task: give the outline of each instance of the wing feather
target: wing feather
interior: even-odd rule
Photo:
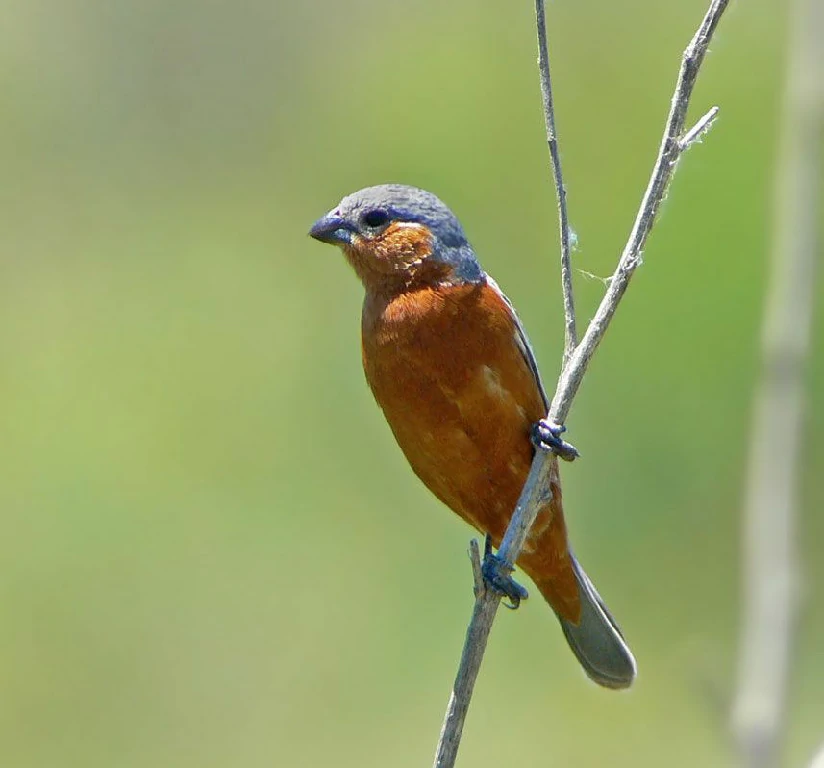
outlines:
[[[486,279],[487,283],[501,298],[511,313],[516,330],[516,342],[523,357],[533,375],[544,404],[545,411],[549,410],[550,402],[542,381],[533,349],[524,328],[512,303],[500,288],[494,279],[487,274]]]

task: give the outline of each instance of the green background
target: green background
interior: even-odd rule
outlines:
[[[337,251],[307,239],[307,227],[348,192],[376,182],[401,181],[433,189],[459,214],[484,265],[517,304],[549,381],[557,372],[562,336],[554,208],[537,85],[532,2],[186,0],[9,0],[0,32],[0,601],[0,764],[4,767],[423,766],[431,759],[471,607],[470,530],[429,495],[408,469],[364,383],[359,360],[359,284]],[[728,765],[734,756],[728,729],[739,613],[739,519],[768,251],[786,28],[783,0],[733,3],[714,41],[694,97],[692,117],[719,103],[722,115],[708,138],[685,157],[633,285],[590,371],[567,424],[584,459],[564,470],[566,508],[576,550],[626,631],[641,667],[637,685],[626,695],[603,691],[587,683],[540,600],[498,617],[465,730],[461,766]],[[554,0],[548,10],[559,129],[580,270],[609,275],[625,239],[654,159],[681,52],[706,8],[706,0]],[[803,608],[791,679],[786,765],[802,765],[824,737],[824,521],[824,329],[818,308],[808,391],[800,524]],[[583,320],[595,310],[603,285],[578,274],[575,284]]]

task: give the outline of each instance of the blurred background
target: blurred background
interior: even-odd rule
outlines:
[[[360,286],[338,252],[307,239],[308,226],[350,190],[398,180],[434,190],[458,213],[485,266],[518,306],[548,380],[554,381],[562,346],[555,207],[541,117],[532,2],[376,2],[8,0],[0,35],[0,480],[0,765],[5,767],[420,766],[430,763],[473,601],[466,544],[473,532],[430,496],[408,469],[365,385],[359,359]],[[564,471],[565,499],[575,549],[621,623],[640,663],[638,685],[622,695],[586,683],[549,610],[538,599],[498,618],[469,715],[459,765],[730,765],[728,715],[735,679],[739,607],[739,527],[767,263],[787,21],[784,0],[734,2],[717,34],[692,101],[694,118],[719,103],[722,115],[709,137],[684,158],[637,278],[588,374],[567,425],[584,458]],[[655,156],[681,53],[707,7],[707,0],[553,0],[548,11],[558,125],[580,270],[606,277],[620,254]],[[824,517],[824,315],[816,313],[801,480],[802,608],[790,682],[785,765],[802,765],[824,737]],[[582,322],[592,314],[604,286],[578,273],[575,284]]]

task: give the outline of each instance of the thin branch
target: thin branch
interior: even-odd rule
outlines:
[[[470,540],[470,549],[469,553],[473,574],[474,592],[476,598],[486,590],[486,587],[482,571],[482,564],[480,556],[478,541],[475,539]]]
[[[694,83],[711,39],[729,0],[713,0],[698,30],[685,51],[657,159],[635,223],[605,295],[581,342],[576,347],[560,377],[548,416],[549,421],[560,424],[565,420],[593,354],[604,335],[633,274],[641,260],[641,253],[680,156],[687,147],[683,140],[691,131],[684,132],[685,118]],[[454,765],[466,713],[501,596],[487,589],[476,601],[468,629],[459,667],[442,728],[434,763],[435,768],[450,768]],[[515,563],[539,509],[551,499],[550,472],[552,457],[545,452],[536,452],[531,468],[498,553],[499,558],[511,565]],[[562,237],[569,232],[562,227]]]
[[[494,618],[500,602],[500,596],[491,590],[485,590],[476,599],[462,652],[457,675],[451,693],[439,738],[434,765],[437,768],[452,768],[456,760],[464,723]]]
[[[740,633],[738,683],[732,714],[732,728],[744,767],[777,766],[785,724],[787,687],[797,615],[798,552],[795,539],[806,364],[810,354],[815,264],[819,249],[820,171],[822,131],[824,127],[824,53],[820,44],[824,29],[824,7],[816,0],[795,0],[793,5],[778,164],[771,263],[764,318],[761,379],[754,406],[749,463],[742,524],[742,573],[743,611]]]
[[[719,108],[714,106],[697,122],[693,128],[689,130],[679,142],[681,152],[683,152],[693,144],[700,141],[704,134],[708,132],[712,126],[719,112]]]
[[[535,0],[539,58],[538,63],[547,140],[558,203],[559,224],[561,253],[561,275],[565,321],[565,339],[562,368],[566,366],[578,342],[574,301],[570,247],[570,234],[565,186],[563,181],[555,120],[546,28],[544,0]]]

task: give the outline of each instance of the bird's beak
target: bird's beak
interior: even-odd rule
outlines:
[[[354,233],[350,224],[344,219],[331,212],[314,223],[309,232],[311,237],[321,242],[337,245],[347,245],[352,243]]]

